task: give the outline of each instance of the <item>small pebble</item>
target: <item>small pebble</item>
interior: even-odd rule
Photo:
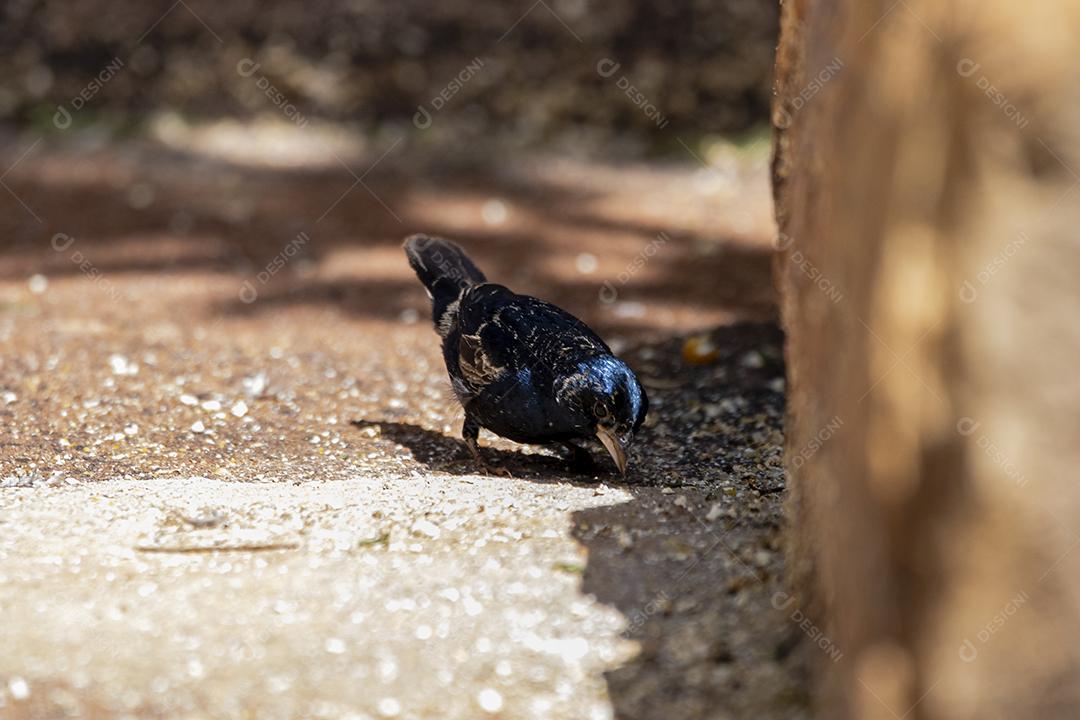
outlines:
[[[251,397],[256,398],[260,397],[265,393],[268,383],[267,375],[261,372],[243,379],[242,384],[245,393]]]
[[[583,274],[591,274],[595,272],[598,266],[598,261],[595,255],[588,253],[581,253],[576,257],[575,264],[577,271]]]
[[[399,701],[394,698],[382,698],[378,704],[378,712],[385,717],[394,717],[401,713],[401,705]]]
[[[624,318],[640,318],[646,316],[646,309],[645,305],[639,302],[620,302],[615,304],[614,308],[614,312],[617,317]]]
[[[487,225],[496,226],[503,224],[506,220],[508,216],[508,211],[506,205],[500,200],[496,199],[492,199],[485,202],[481,210],[481,214],[484,221]]]
[[[763,367],[765,362],[764,357],[760,352],[752,351],[744,355],[741,361],[744,366],[745,367],[754,369]]]
[[[690,337],[686,340],[683,346],[682,353],[683,360],[688,364],[695,365],[703,365],[715,362],[719,356],[719,349],[715,346],[707,335],[698,335]]]
[[[411,533],[422,535],[436,540],[441,535],[441,531],[439,527],[430,521],[421,518],[415,521],[411,528]]]
[[[20,701],[27,699],[30,694],[29,686],[25,679],[19,676],[12,676],[8,682],[8,689],[13,699]]]
[[[480,706],[485,712],[491,713],[495,713],[501,710],[504,704],[502,696],[497,690],[490,688],[485,688],[478,694],[477,699]]]
[[[137,364],[130,362],[124,355],[114,354],[109,357],[109,363],[113,374],[118,375],[130,376],[138,374],[139,368]]]
[[[44,275],[36,274],[29,278],[28,283],[29,288],[32,293],[38,295],[42,294],[48,289],[48,280]]]

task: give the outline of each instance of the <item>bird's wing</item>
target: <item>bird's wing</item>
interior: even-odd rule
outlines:
[[[462,300],[459,318],[461,337],[459,345],[459,366],[467,382],[478,389],[525,369],[554,377],[574,370],[580,361],[597,355],[610,354],[610,349],[588,326],[570,314],[551,304],[529,296],[517,295],[501,285],[486,283],[472,287]]]
[[[506,365],[497,364],[491,351],[486,348],[482,327],[476,334],[461,334],[459,341],[459,350],[458,363],[461,374],[470,390],[474,393],[479,390],[498,381],[509,374],[510,368]]]

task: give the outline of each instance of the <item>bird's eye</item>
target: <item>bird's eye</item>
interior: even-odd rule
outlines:
[[[600,418],[606,418],[608,415],[608,411],[605,405],[599,402],[594,404],[594,413],[595,417]]]

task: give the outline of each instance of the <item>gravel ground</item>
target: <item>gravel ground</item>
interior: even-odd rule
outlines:
[[[134,142],[108,147],[10,142],[6,167],[32,148],[5,179],[19,199],[2,199],[0,274],[0,527],[0,718],[162,718],[795,718],[807,716],[800,633],[771,600],[781,589],[783,365],[768,268],[769,207],[763,155],[724,151],[709,157],[711,168],[586,165],[562,158],[531,158],[509,173],[435,167],[388,143],[340,156],[361,171],[387,149],[399,153],[360,187],[336,161],[311,167],[209,156],[196,136],[183,148]],[[400,237],[419,229],[461,238],[491,277],[560,303],[596,326],[642,375],[654,407],[633,454],[629,477],[575,475],[550,451],[480,436],[515,477],[477,476],[457,438],[462,417],[449,392],[423,294],[399,252]]]

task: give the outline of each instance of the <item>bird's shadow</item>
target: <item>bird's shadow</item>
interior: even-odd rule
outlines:
[[[431,471],[457,475],[487,474],[475,462],[462,440],[411,423],[387,420],[355,419],[350,424],[359,429],[374,428],[378,434],[376,438],[407,448],[415,461]],[[511,451],[485,446],[480,449],[486,462],[493,468],[503,468],[515,477],[542,482],[562,481],[592,483],[605,479],[610,473],[593,452],[596,468],[589,469],[574,465],[557,450],[552,453]]]

